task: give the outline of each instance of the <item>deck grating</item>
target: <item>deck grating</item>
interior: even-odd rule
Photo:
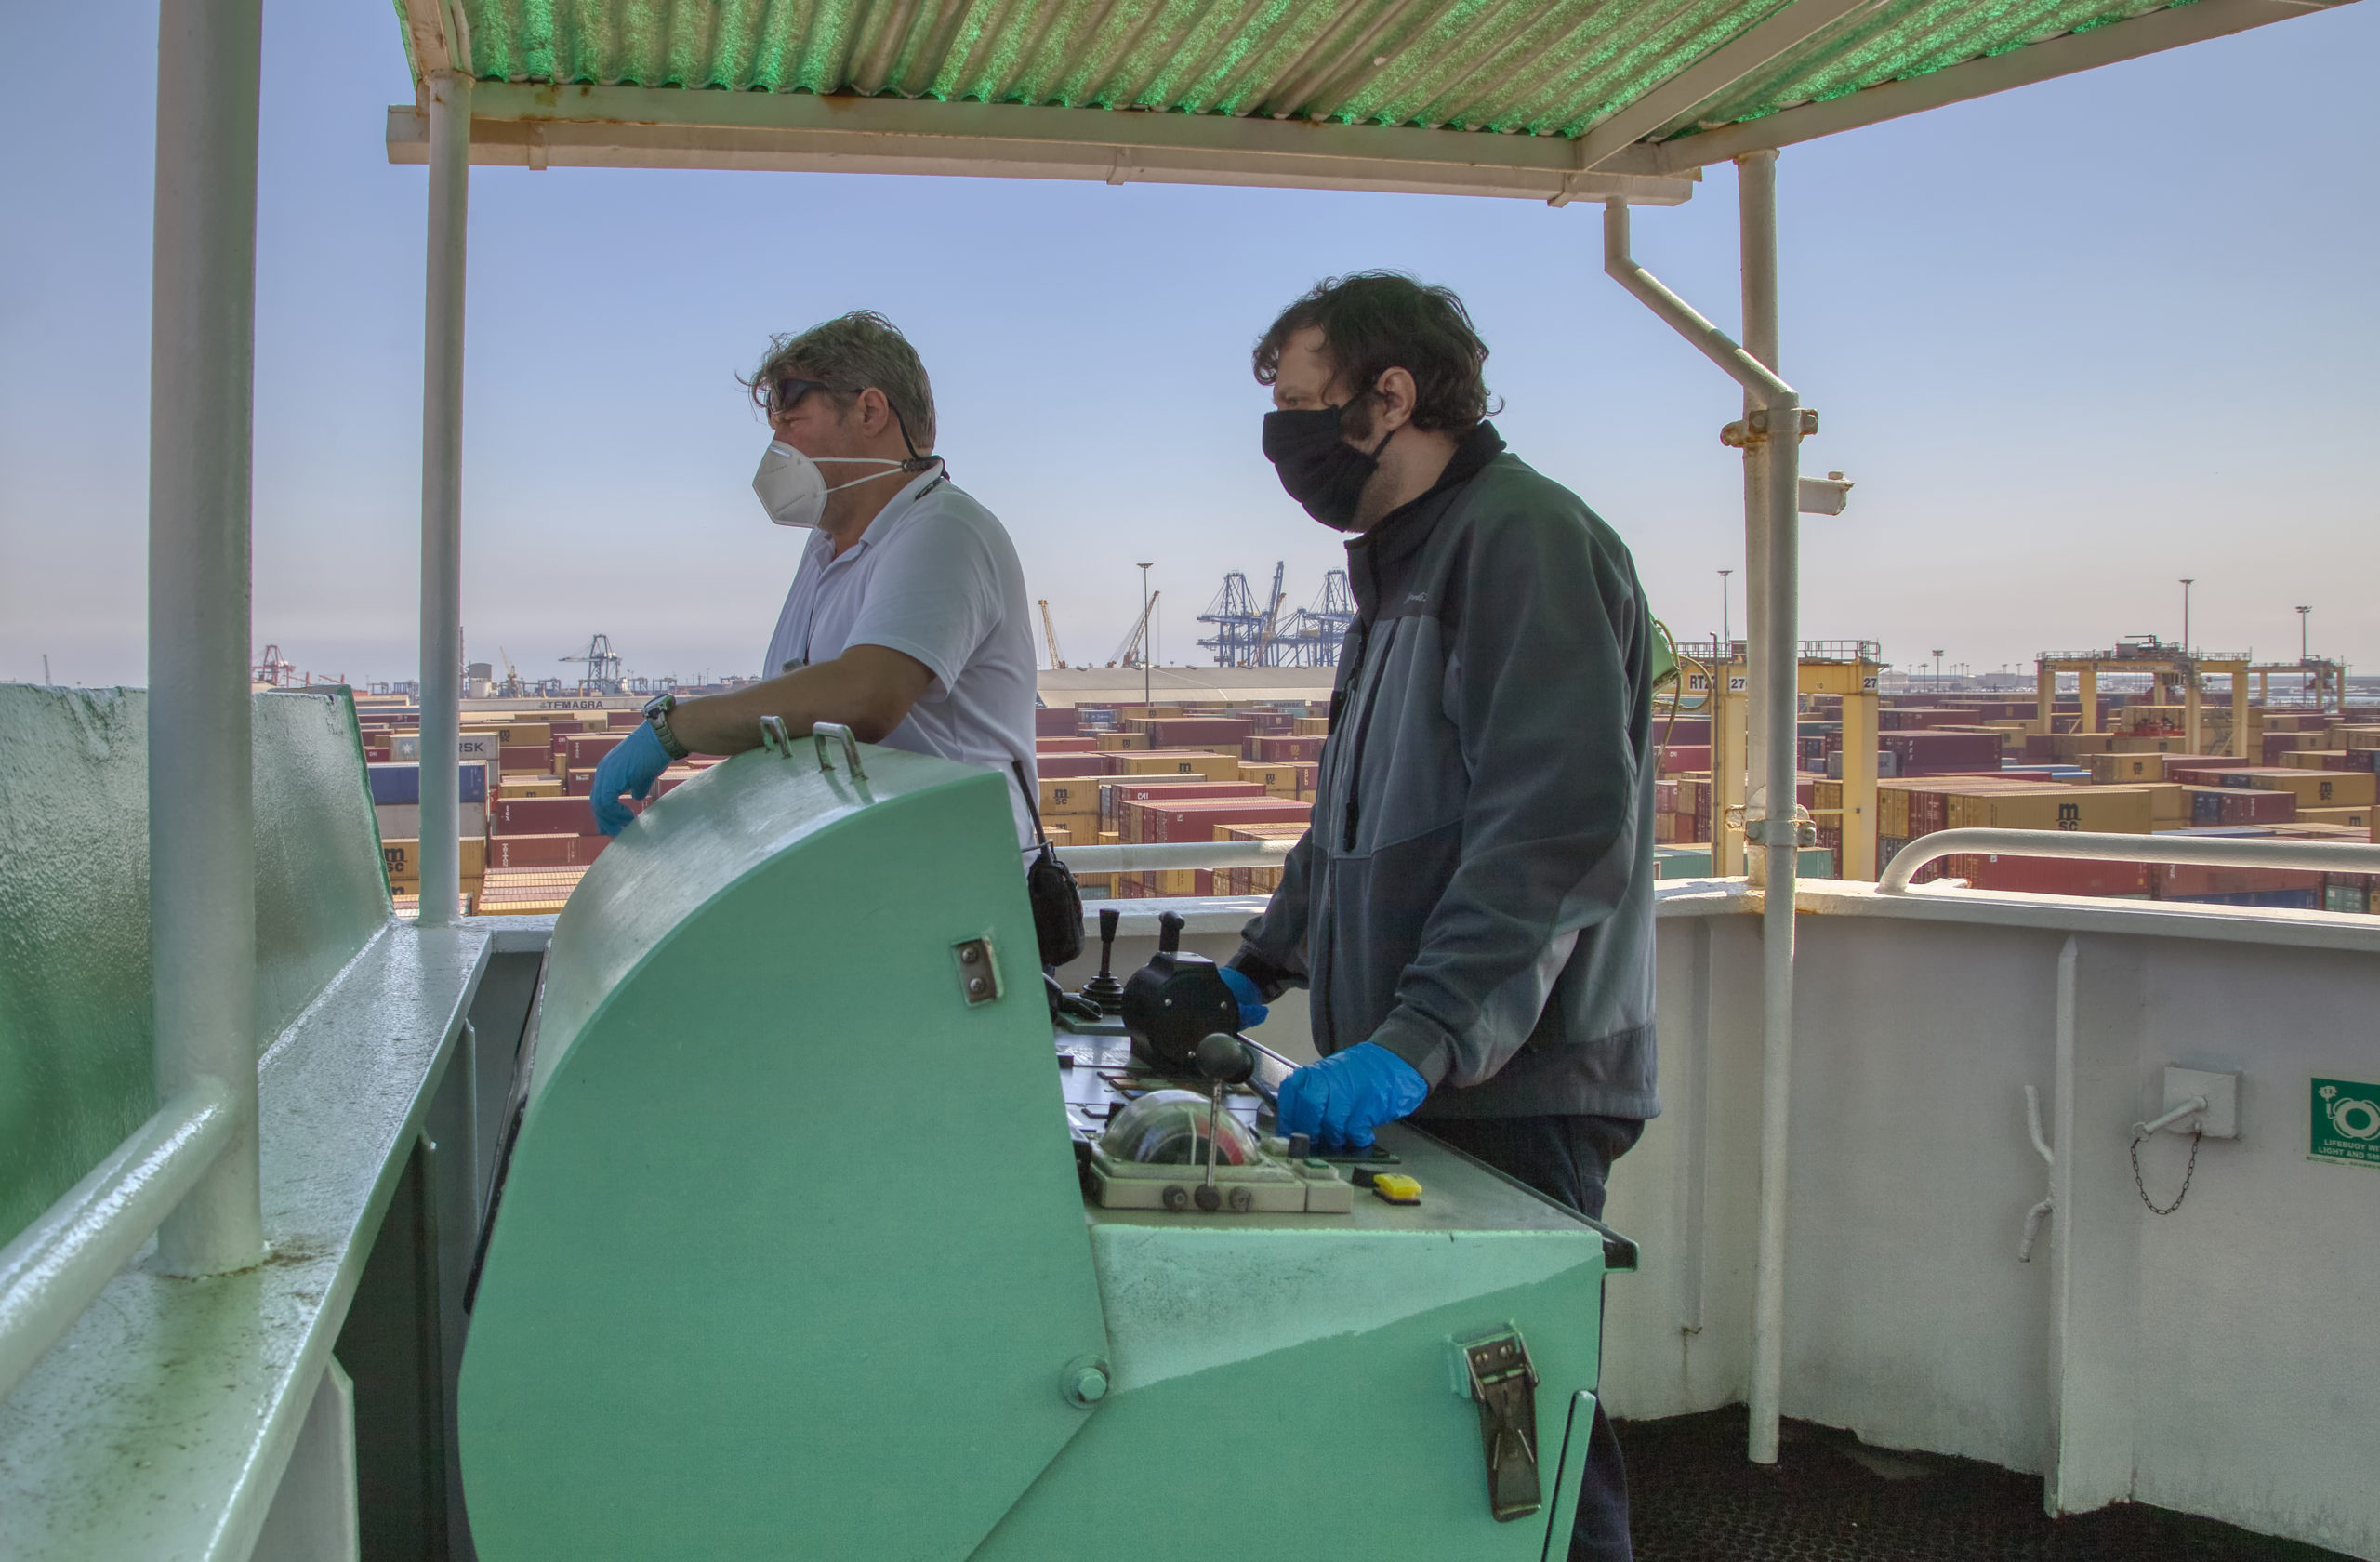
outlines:
[[[2347,1562],[2339,1554],[2155,1508],[2130,1504],[2053,1521],[2042,1514],[2040,1479],[1963,1459],[1868,1449],[1848,1432],[1788,1421],[1779,1464],[1764,1470],[1743,1459],[1747,1413],[1738,1407],[1711,1413],[1619,1425],[1631,1489],[1633,1543],[1637,1562]]]

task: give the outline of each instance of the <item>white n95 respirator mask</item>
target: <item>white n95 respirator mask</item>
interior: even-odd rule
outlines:
[[[783,526],[813,528],[818,525],[830,493],[916,469],[912,463],[872,457],[824,457],[825,462],[884,467],[889,470],[828,486],[819,467],[821,462],[781,442],[772,439],[753,481],[754,491],[774,523]]]

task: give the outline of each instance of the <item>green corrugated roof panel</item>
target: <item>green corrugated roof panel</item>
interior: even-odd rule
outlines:
[[[468,22],[472,70],[482,80],[858,95],[1320,120],[1576,137],[1788,6],[1792,0],[458,0]],[[2160,0],[1889,0],[1849,16],[1657,133],[1657,138],[1753,118],[2168,7]]]

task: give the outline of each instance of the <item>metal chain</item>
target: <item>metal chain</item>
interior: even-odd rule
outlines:
[[[2193,1131],[2189,1158],[2181,1188],[2171,1204],[2160,1207],[2147,1192],[2141,1172],[2138,1152],[2142,1138],[2135,1136],[2131,1145],[2131,1161],[2136,1187],[2144,1203],[2154,1213],[2161,1216],[2171,1214],[2180,1207],[2189,1189],[2203,1132],[2202,1129]]]

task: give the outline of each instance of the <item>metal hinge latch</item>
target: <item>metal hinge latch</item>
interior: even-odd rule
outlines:
[[[1540,1380],[1517,1329],[1508,1327],[1490,1335],[1456,1344],[1471,1397],[1477,1404],[1492,1517],[1502,1523],[1536,1514],[1541,1506],[1537,1445],[1535,1389]]]
[[[953,949],[962,996],[970,1008],[995,1001],[1001,994],[997,962],[990,938],[985,937],[959,942]]]

